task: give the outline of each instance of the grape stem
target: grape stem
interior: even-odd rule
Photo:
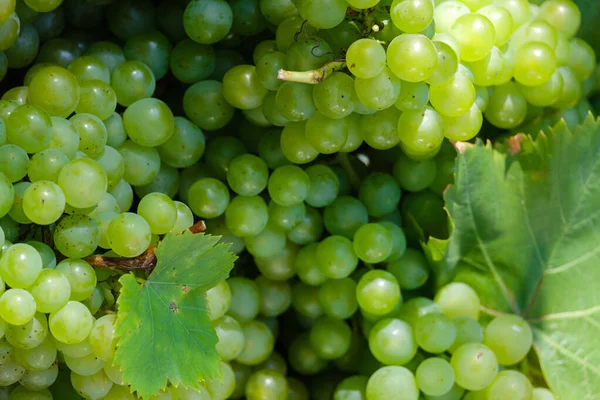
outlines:
[[[125,272],[142,271],[149,273],[154,269],[157,263],[157,259],[155,253],[155,247],[151,247],[139,256],[130,258],[112,257],[108,257],[97,255],[87,257],[83,259],[96,269],[102,269]],[[189,228],[189,231],[194,234],[204,232],[206,228],[205,222],[201,220]]]
[[[279,80],[293,82],[311,84],[316,84],[323,81],[334,73],[346,67],[346,63],[345,60],[339,60],[326,63],[321,68],[307,71],[288,71],[283,69],[279,69],[277,77]]]

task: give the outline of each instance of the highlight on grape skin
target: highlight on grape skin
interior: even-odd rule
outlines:
[[[0,0],[0,398],[10,400],[115,399],[382,400],[574,400],[540,364],[529,310],[497,311],[477,279],[446,272],[440,265],[451,253],[431,254],[430,237],[444,244],[456,233],[444,196],[464,171],[455,161],[484,141],[503,155],[531,151],[525,138],[544,134],[562,123],[573,133],[600,112],[599,38],[589,36],[590,15],[600,14],[600,3],[569,0]],[[202,257],[165,249],[170,242],[184,248],[194,235]],[[207,285],[192,272],[221,277],[216,285]],[[155,339],[142,347],[133,342],[145,332]],[[178,260],[169,272],[160,269],[165,259]],[[122,332],[133,319],[139,319],[137,331]],[[134,355],[154,361],[149,365],[136,365]],[[594,376],[588,384],[600,391],[600,376]],[[185,337],[173,337],[175,324],[186,332]]]

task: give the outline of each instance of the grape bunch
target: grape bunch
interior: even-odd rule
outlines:
[[[543,379],[526,373],[533,364],[531,327],[519,316],[482,314],[478,295],[465,283],[453,282],[436,291],[420,242],[429,235],[444,239],[450,234],[442,194],[453,183],[455,151],[450,142],[473,140],[486,123],[502,132],[513,129],[534,130],[560,118],[577,125],[591,108],[586,96],[600,90],[600,74],[592,47],[575,36],[582,16],[571,0],[548,0],[538,5],[522,0],[164,0],[0,0],[0,388],[0,398],[18,400],[66,399],[65,383],[84,399],[136,400],[114,359],[119,272],[94,268],[94,255],[135,260],[157,245],[166,233],[181,233],[200,220],[240,257],[231,276],[206,292],[209,316],[219,340],[216,346],[222,378],[203,382],[200,390],[171,385],[151,400],[289,399],[446,400],[554,400]]]

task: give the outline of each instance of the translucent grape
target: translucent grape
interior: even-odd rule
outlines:
[[[414,337],[413,328],[407,323],[399,319],[389,318],[378,321],[371,329],[368,338],[369,348],[375,358],[379,361],[386,365],[403,365],[407,363],[414,357],[417,352],[418,347]]]
[[[340,357],[346,353],[350,345],[351,335],[351,329],[345,321],[325,316],[318,319],[311,328],[309,335],[309,339],[312,346],[317,355],[324,359],[335,359]]]
[[[268,181],[268,169],[266,163],[259,157],[249,154],[245,154],[236,157],[231,162],[227,174],[227,180],[231,189],[238,194],[246,196],[253,196],[258,194],[266,188]]]
[[[286,236],[284,232],[278,229],[273,229],[268,226],[257,235],[245,237],[244,241],[246,248],[254,257],[267,258],[275,257],[281,254],[284,250],[286,242]]]
[[[310,143],[306,135],[306,122],[292,122],[285,126],[280,137],[280,148],[286,159],[298,164],[304,164],[312,161],[320,154]]]
[[[290,121],[302,121],[306,120],[316,111],[316,107],[314,103],[312,93],[313,89],[312,86],[300,83],[292,82],[285,82],[277,89],[276,101],[276,105],[279,111],[284,117]]]
[[[98,203],[102,198],[108,187],[108,182],[106,174],[100,164],[93,160],[84,158],[80,158],[72,161],[63,167],[58,176],[58,183],[64,194],[67,203],[74,207],[81,208],[91,207]]]
[[[266,226],[268,218],[268,211],[267,206],[263,199],[257,196],[246,197],[242,196],[237,196],[232,199],[225,213],[225,218],[228,229],[237,236],[254,236],[261,232]]]
[[[331,234],[344,236],[348,238],[353,238],[355,233],[360,227],[368,222],[368,214],[364,205],[356,198],[348,196],[343,196],[337,198],[331,205],[326,207],[323,216],[325,226]]]
[[[398,120],[401,114],[395,107],[390,107],[386,109],[372,114],[359,116],[359,125],[360,133],[365,142],[372,148],[380,150],[386,150],[395,147],[401,140],[397,130]]]
[[[142,198],[138,206],[137,213],[147,221],[153,234],[165,234],[171,230],[175,224],[177,217],[177,209],[173,201],[167,195],[160,193],[150,193]]]
[[[499,372],[499,373],[491,384],[486,390],[487,399],[492,400],[500,400],[508,397],[511,399],[520,400],[531,399],[533,395],[533,387],[527,376],[517,371],[511,370],[507,370]]]
[[[335,279],[326,281],[320,288],[318,295],[318,300],[323,312],[327,315],[334,318],[345,319],[349,318],[356,312],[358,305],[356,298],[356,282],[350,278],[345,278],[341,279]]]
[[[147,221],[142,217],[136,214],[130,213],[123,213],[112,219],[108,227],[107,234],[112,250],[123,257],[134,257],[143,253],[149,246],[151,239],[151,230]]]
[[[579,9],[574,2],[566,0],[552,0],[543,3],[540,7],[538,18],[547,21],[559,31],[569,38],[575,35],[579,29],[581,22],[581,14]]]
[[[429,396],[441,396],[449,392],[452,388],[454,384],[454,372],[450,364],[443,358],[432,357],[427,359],[420,364],[416,372],[416,380],[419,387],[422,392]]]
[[[260,106],[268,90],[261,85],[256,74],[255,67],[250,65],[238,65],[229,70],[223,78],[223,95],[228,103],[237,108],[244,110],[252,109]]]
[[[336,72],[329,77],[314,86],[313,93],[313,98],[316,108],[324,115],[330,118],[342,118],[352,113],[355,106],[355,92],[353,79],[349,76],[340,72]]]
[[[300,15],[308,21],[313,26],[318,29],[329,29],[333,28],[342,22],[346,16],[347,2],[340,0],[329,0],[317,3],[309,0],[300,0],[295,3]]]
[[[232,10],[229,4],[222,0],[198,0],[188,4],[183,15],[183,24],[185,31],[190,38],[196,42],[203,44],[210,44],[218,42],[228,34],[233,22],[233,15]]]
[[[556,58],[553,51],[548,45],[537,42],[525,44],[517,50],[514,76],[516,81],[524,85],[531,86],[538,86],[548,81],[552,76],[556,69]]]
[[[477,13],[486,17],[492,24],[494,26],[495,36],[494,44],[499,47],[505,44],[509,40],[514,28],[512,14],[500,5],[490,4],[477,10]]]
[[[456,337],[456,327],[451,319],[443,314],[432,313],[419,318],[415,326],[415,335],[417,342],[421,348],[430,353],[441,353],[449,349],[454,342]]]
[[[520,317],[515,315],[497,316],[493,321],[489,323],[485,330],[483,343],[494,351],[500,365],[512,365],[517,363],[525,357],[531,348],[532,342],[532,332],[530,326]]]
[[[394,0],[391,6],[390,15],[395,26],[402,31],[408,33],[418,33],[424,30],[433,21],[435,5],[432,2],[416,0]]]
[[[495,88],[489,100],[489,104],[484,114],[487,120],[493,125],[503,129],[509,129],[519,126],[524,120],[527,113],[527,103],[525,99],[514,82],[510,82],[506,84]]]
[[[125,164],[124,179],[130,184],[139,186],[148,184],[153,181],[156,177],[160,168],[160,157],[158,151],[153,148],[143,147],[129,140],[117,148],[123,157]]]
[[[227,281],[223,280],[211,288],[206,292],[207,304],[209,318],[213,321],[222,317],[229,309],[232,301],[232,294],[231,289]]]
[[[381,73],[384,69],[386,65],[386,54],[384,49],[377,41],[370,39],[359,39],[351,44],[346,53],[346,62],[351,73],[358,78],[367,79],[373,78]]]
[[[75,109],[79,101],[80,95],[80,91],[79,84],[74,75],[64,68],[57,66],[49,66],[42,69],[34,76],[29,85],[29,90],[28,99],[30,103],[39,107],[52,116],[68,117]]]
[[[247,365],[256,365],[266,360],[273,350],[274,344],[274,338],[272,333],[264,323],[254,320],[242,324],[245,340],[244,348],[236,359],[239,363]]]
[[[156,84],[154,75],[149,67],[142,62],[133,60],[134,61],[127,61],[115,67],[111,75],[111,85],[116,94],[118,103],[123,106],[128,106],[141,99],[151,97],[154,92]]]
[[[425,109],[416,111],[405,111],[400,117],[397,123],[397,129],[400,134],[400,143],[402,148],[407,155],[413,159],[420,160],[432,158],[438,151],[443,141],[443,121],[439,113],[431,107],[426,107]]]
[[[30,293],[22,289],[9,289],[0,296],[0,317],[9,324],[18,326],[23,325],[30,321],[35,316],[36,306],[35,300]]]
[[[401,89],[401,81],[394,75],[393,71],[386,67],[377,75],[371,78],[366,79],[360,78],[356,78],[354,85],[358,99],[366,106],[375,110],[383,110],[393,105],[398,97]]]
[[[35,182],[27,188],[23,195],[23,210],[26,216],[38,225],[48,225],[57,221],[63,213],[65,206],[65,197],[61,189],[56,183],[50,181],[43,180]]]
[[[183,99],[183,106],[186,116],[201,129],[212,130],[221,128],[227,124],[233,117],[234,113],[234,109],[225,99],[223,92],[223,86],[220,82],[209,80],[195,83],[186,90]]]
[[[98,399],[103,397],[108,394],[114,384],[106,375],[102,369],[98,372],[89,376],[84,376],[71,372],[71,377],[70,379],[74,389],[80,394],[85,397]]]
[[[419,390],[414,375],[406,368],[399,366],[387,366],[379,369],[370,377],[367,384],[366,392],[368,400],[382,400],[390,397],[390,393],[402,393],[403,400],[418,400],[419,396]]]
[[[432,75],[437,65],[438,60],[437,55],[437,51],[430,39],[423,35],[417,34],[402,34],[395,38],[389,45],[387,51],[387,58],[388,66],[394,74],[404,81],[413,82],[419,82],[424,81]],[[406,63],[407,58],[415,62]]]
[[[468,343],[455,350],[451,359],[451,364],[455,374],[456,383],[465,389],[473,391],[485,389],[495,378],[498,372],[498,362],[493,352],[485,345],[474,343]]]
[[[5,122],[8,142],[18,146],[28,153],[35,153],[48,147],[52,137],[52,123],[48,115],[42,109],[32,105],[27,104],[16,107],[10,114],[8,118]]]
[[[379,270],[371,270],[361,277],[356,288],[356,295],[359,306],[364,310],[375,315],[383,315],[392,311],[401,299],[400,288],[394,276],[387,271]]]

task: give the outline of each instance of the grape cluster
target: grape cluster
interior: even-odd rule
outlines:
[[[455,152],[447,140],[469,141],[479,133],[485,120],[500,129],[535,126],[562,116],[574,124],[591,108],[584,96],[600,88],[595,56],[589,45],[574,36],[581,22],[578,8],[569,0],[548,0],[538,6],[523,0],[228,0],[64,0],[0,0],[0,385],[9,400],[62,399],[59,370],[66,371],[76,392],[86,399],[136,400],[113,361],[118,273],[91,268],[89,255],[135,258],[157,244],[164,233],[181,233],[200,219],[240,257],[231,277],[207,291],[208,312],[219,340],[217,347],[223,380],[205,381],[199,390],[171,386],[152,400],[297,399],[438,400],[552,400],[555,396],[540,381],[533,382],[517,367],[530,356],[532,329],[519,316],[481,316],[479,296],[466,284],[454,282],[435,292],[420,241],[428,235],[446,239],[449,227],[441,193],[452,183]]]

